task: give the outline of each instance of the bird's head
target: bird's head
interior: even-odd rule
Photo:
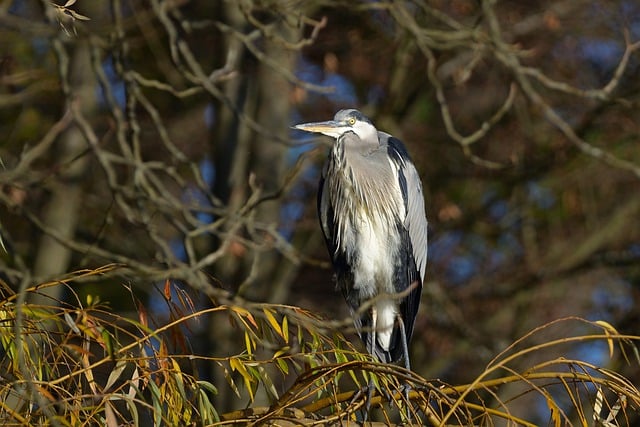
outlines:
[[[352,132],[358,136],[360,140],[378,143],[377,131],[369,119],[356,109],[345,109],[337,112],[333,120],[294,125],[293,128],[309,132],[320,133],[337,139],[347,132]]]

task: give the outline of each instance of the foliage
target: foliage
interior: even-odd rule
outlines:
[[[275,364],[268,361],[282,347],[291,346],[292,355],[302,350],[282,341],[269,354],[270,340],[279,336],[270,319],[291,331],[310,319],[286,306],[251,306],[239,299],[296,305],[335,319],[347,316],[340,296],[331,293],[331,273],[317,222],[314,199],[325,146],[290,133],[291,124],[329,118],[341,107],[358,107],[380,128],[404,140],[422,179],[430,228],[427,281],[412,343],[413,370],[451,384],[471,383],[497,352],[538,325],[569,316],[606,320],[627,334],[640,335],[640,221],[640,157],[639,2],[627,0],[438,1],[138,0],[11,0],[0,2],[0,255],[0,276],[12,288],[60,277],[64,272],[118,262],[124,267],[103,272],[103,281],[130,283],[142,301],[152,286],[168,277],[210,296],[227,309],[205,313],[179,326],[193,328],[192,354],[236,356],[220,365],[205,359],[188,359],[217,390],[215,407],[225,414],[253,400],[262,407],[289,387],[306,363],[285,352]],[[91,291],[124,317],[133,301],[125,287],[92,285]],[[65,316],[49,306],[63,300],[63,286],[52,285],[28,294],[28,303],[49,308],[36,316]],[[543,329],[530,347],[558,336],[582,336],[587,328],[579,322],[565,322],[566,330]],[[576,359],[599,365],[608,349],[604,341],[584,342]],[[149,352],[186,353],[187,343],[172,331],[166,347],[142,346]],[[510,400],[511,384],[478,396],[486,402]],[[271,335],[247,352],[243,329],[250,340],[264,324]],[[523,358],[512,359],[509,368],[520,373],[542,361]],[[85,322],[75,309],[89,306],[83,291],[68,313],[74,322]],[[549,409],[533,398],[528,419]],[[621,369],[638,384],[640,371],[635,364]],[[254,317],[255,325],[229,307],[245,307]],[[142,331],[113,339],[134,341],[149,332]],[[341,375],[341,390],[351,389],[352,375]],[[263,384],[258,367],[272,377],[273,387]],[[242,399],[228,386],[224,367]],[[344,362],[333,355],[320,366]],[[174,308],[169,321],[184,317]],[[367,382],[356,368],[359,386]],[[508,407],[527,401],[530,392]],[[218,288],[234,291],[234,300]],[[349,353],[346,360],[365,363]]]
[[[372,415],[390,425],[408,416],[427,425],[494,425],[501,420],[532,427],[538,422],[521,418],[517,408],[521,400],[541,402],[548,407],[550,425],[628,425],[640,407],[640,390],[615,370],[573,358],[549,356],[559,350],[563,355],[582,342],[599,342],[609,347],[610,362],[639,363],[635,343],[640,337],[620,335],[610,324],[574,318],[561,319],[534,330],[501,352],[471,384],[451,385],[425,378],[397,366],[375,363],[356,349],[339,332],[349,321],[328,321],[298,307],[272,304],[257,304],[239,300],[219,301],[211,307],[195,310],[192,301],[167,280],[163,292],[171,316],[163,324],[150,327],[155,321],[138,301],[138,319],[130,319],[111,312],[109,306],[93,296],[72,304],[41,306],[19,302],[22,298],[5,286],[0,304],[2,356],[2,381],[0,385],[3,424],[24,425],[197,425],[302,423],[332,425],[359,418],[367,399],[363,387],[371,381],[376,389],[371,398]],[[242,344],[240,353],[199,355],[188,352],[191,324],[212,315],[232,324]],[[199,379],[198,364],[217,364],[237,398],[247,400],[249,409],[220,414],[216,407],[217,389],[212,383]],[[59,280],[74,295],[78,283],[94,280],[117,266],[107,266],[101,269],[79,271]],[[569,322],[584,326],[585,334],[540,341],[540,333],[564,329]],[[512,368],[518,359],[536,360],[522,372]],[[270,407],[256,406],[258,392],[268,395]],[[513,387],[510,399],[499,398],[504,388]],[[38,292],[53,282],[27,289],[27,293]]]
[[[364,394],[356,394],[371,378],[376,386],[372,417],[396,422],[406,414],[401,385],[411,383],[412,416],[427,423],[500,424],[510,416],[535,424],[591,424],[595,412],[603,424],[638,424],[635,384],[640,383],[640,369],[623,334],[640,335],[640,221],[640,151],[638,145],[640,114],[640,2],[629,0],[454,1],[124,0],[9,0],[0,3],[0,278],[6,282],[2,304],[2,416],[22,424],[199,424],[314,420],[334,422],[361,417]],[[430,241],[427,281],[411,347],[414,373],[376,364],[353,348],[351,320],[328,321],[312,313],[334,318],[346,317],[341,298],[330,291],[331,278],[313,203],[324,146],[289,133],[292,123],[329,118],[342,107],[359,107],[380,128],[404,140],[424,182]],[[156,297],[165,302],[162,311],[146,300],[152,283],[161,283],[172,278]],[[89,269],[56,281],[64,272]],[[200,304],[194,289],[211,298]],[[569,316],[608,321],[588,323]],[[92,270],[110,262],[121,266]]]

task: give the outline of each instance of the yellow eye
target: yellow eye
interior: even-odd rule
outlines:
[[[356,123],[356,119],[354,118],[349,118],[348,120],[348,124],[350,125],[354,125]]]

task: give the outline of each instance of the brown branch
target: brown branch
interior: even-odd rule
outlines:
[[[439,104],[442,118],[448,135],[462,147],[464,154],[471,158],[475,163],[490,169],[497,169],[505,167],[503,165],[480,158],[471,153],[469,146],[486,136],[491,129],[510,111],[514,101],[516,92],[516,87],[512,83],[507,97],[500,108],[487,120],[483,122],[477,130],[466,136],[464,136],[457,131],[452,117],[449,108],[442,84],[437,75],[437,61],[435,55],[426,38],[421,35],[422,30],[413,19],[408,11],[398,3],[393,8],[397,20],[404,23],[408,29],[412,32],[420,49],[427,59],[428,63],[427,70],[427,75],[436,92],[436,97]]]
[[[522,91],[533,104],[541,110],[545,118],[553,125],[571,142],[582,152],[611,166],[628,171],[640,178],[640,165],[620,158],[604,150],[589,144],[577,135],[571,125],[561,118],[559,114],[547,103],[539,92],[535,90],[519,61],[518,57],[504,40],[501,34],[501,29],[491,1],[483,1],[483,11],[487,21],[495,57],[501,62],[512,72]],[[616,84],[615,75],[611,82],[606,86],[607,90],[613,90]],[[640,45],[638,44],[628,45],[628,55]],[[627,64],[626,54],[620,64]],[[609,93],[602,90],[603,95]],[[620,70],[615,74],[621,74]]]
[[[60,134],[67,129],[71,121],[71,114],[67,110],[61,119],[52,125],[44,136],[32,147],[26,147],[18,163],[13,169],[0,173],[0,182],[8,183],[17,179],[26,173],[32,172],[30,169],[32,164],[46,154],[53,143]]]
[[[538,68],[527,67],[519,64],[518,68],[522,74],[533,77],[549,89],[579,97],[593,99],[600,101],[613,101],[629,107],[633,104],[631,101],[621,98],[612,98],[612,94],[618,87],[622,77],[628,67],[631,56],[640,49],[640,41],[631,43],[629,29],[624,29],[625,49],[621,58],[610,80],[601,89],[580,89],[567,83],[554,80],[545,74]]]

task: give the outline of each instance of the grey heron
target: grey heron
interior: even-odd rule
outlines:
[[[357,332],[371,354],[384,363],[394,363],[404,360],[404,366],[410,370],[408,344],[413,332],[415,318],[418,310],[427,261],[427,225],[421,181],[405,147],[399,139],[377,130],[369,119],[354,108],[337,111],[333,120],[295,125],[295,129],[322,134],[335,138],[321,177],[318,196],[318,213],[322,230],[337,279],[337,286],[342,292],[352,312]]]

